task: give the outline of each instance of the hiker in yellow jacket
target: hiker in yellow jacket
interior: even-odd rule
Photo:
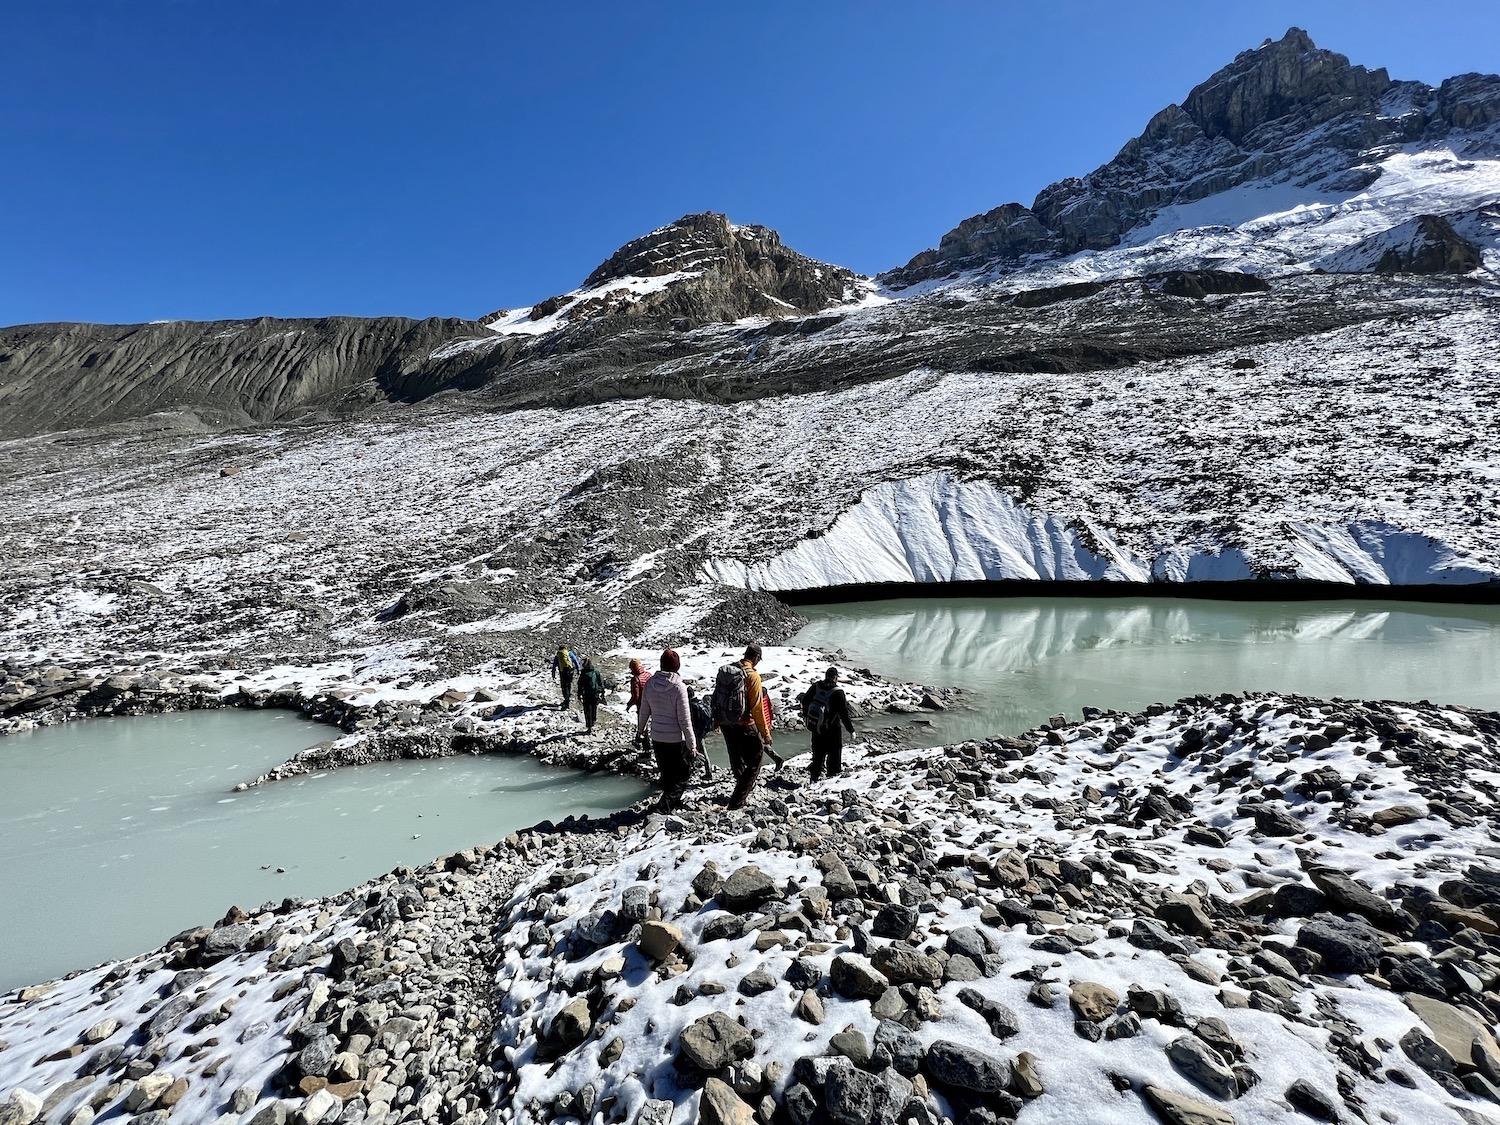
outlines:
[[[577,654],[565,645],[558,647],[551,664],[552,679],[560,681],[562,699],[559,705],[559,710],[568,710],[570,706],[572,688],[575,675],[581,668],[581,661]]]

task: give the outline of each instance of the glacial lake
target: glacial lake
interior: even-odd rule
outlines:
[[[796,607],[809,622],[791,643],[843,651],[856,663],[893,678],[969,689],[972,708],[927,716],[931,726],[918,726],[918,740],[929,746],[997,733],[1015,734],[1061,712],[1076,719],[1084,705],[1131,710],[1200,693],[1278,690],[1310,695],[1419,700],[1500,709],[1500,606],[1363,601],[1242,602],[1209,600],[1070,598],[930,598]]]
[[[0,738],[0,960],[0,990],[153,948],[181,929],[218,919],[230,907],[338,892],[391,869],[499,838],[516,828],[573,814],[607,815],[650,791],[639,779],[558,770],[523,756],[460,757],[368,765],[301,777],[238,793],[231,788],[332,733],[287,712],[225,710],[79,722]],[[1025,729],[1060,711],[1075,719],[1085,705],[1131,710],[1201,692],[1281,690],[1313,695],[1426,700],[1500,709],[1500,607],[1357,601],[1261,603],[1184,600],[1065,598],[932,598],[798,607],[807,622],[793,643],[844,651],[852,662],[894,678],[968,689],[968,707],[919,717],[870,716],[860,725],[907,724],[926,745]],[[783,755],[805,750],[804,734],[777,739]],[[723,766],[722,741],[713,737],[709,752]]]
[[[180,930],[220,918],[232,903],[252,908],[264,902],[336,893],[402,864],[416,865],[475,844],[493,843],[515,828],[579,813],[603,815],[637,801],[648,789],[639,779],[556,769],[525,756],[470,756],[366,765],[301,777],[237,793],[232,787],[337,732],[288,712],[224,710],[78,722],[0,738],[0,948],[0,991],[155,947]]]

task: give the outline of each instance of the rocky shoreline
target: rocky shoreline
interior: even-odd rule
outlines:
[[[726,815],[703,788],[669,818],[636,811],[542,827],[316,902],[271,904],[176,938],[160,951],[16,993],[0,1004],[0,1120],[85,1122],[122,1113],[141,1119],[273,1122],[774,1122],[1100,1120],[1208,1123],[1298,1120],[1499,1121],[1500,871],[1495,843],[1500,715],[1459,708],[1250,695],[1191,698],[1129,716],[1096,712],[1016,737],[930,750],[856,750],[847,776],[809,785],[795,763],[744,812]]]
[[[528,754],[548,764],[589,771],[603,770],[645,776],[654,772],[654,760],[634,748],[620,690],[601,709],[600,739],[582,739],[576,710],[558,711],[555,690],[538,676],[523,696],[477,675],[439,683],[358,683],[325,669],[301,669],[294,677],[270,671],[256,676],[237,670],[147,668],[112,669],[51,663],[35,666],[0,660],[0,734],[91,718],[132,716],[231,707],[290,710],[342,732],[235,786],[240,790],[313,772],[385,761],[426,759],[464,754]],[[962,705],[962,691],[888,681],[867,669],[852,669],[836,657],[852,700],[863,713],[912,714]],[[779,730],[800,731],[794,697],[829,659],[813,650],[771,649],[778,671],[767,671]],[[734,650],[690,645],[685,648],[688,680],[702,693],[710,689],[714,668],[732,657]],[[615,680],[624,682],[624,658],[609,661]]]

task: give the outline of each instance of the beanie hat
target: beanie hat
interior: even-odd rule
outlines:
[[[663,670],[669,672],[679,672],[681,665],[679,654],[673,649],[669,648],[662,652],[660,660],[660,665]]]

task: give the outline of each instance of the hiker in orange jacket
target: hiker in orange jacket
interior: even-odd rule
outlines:
[[[772,750],[771,706],[757,669],[762,657],[761,647],[752,644],[748,646],[738,666],[744,682],[744,715],[734,721],[725,721],[717,714],[725,741],[736,785],[727,803],[728,808],[737,809],[743,806],[758,779],[764,756],[770,753],[780,765],[784,760]],[[734,666],[728,666],[721,674],[734,671]],[[719,693],[716,685],[716,699]]]

